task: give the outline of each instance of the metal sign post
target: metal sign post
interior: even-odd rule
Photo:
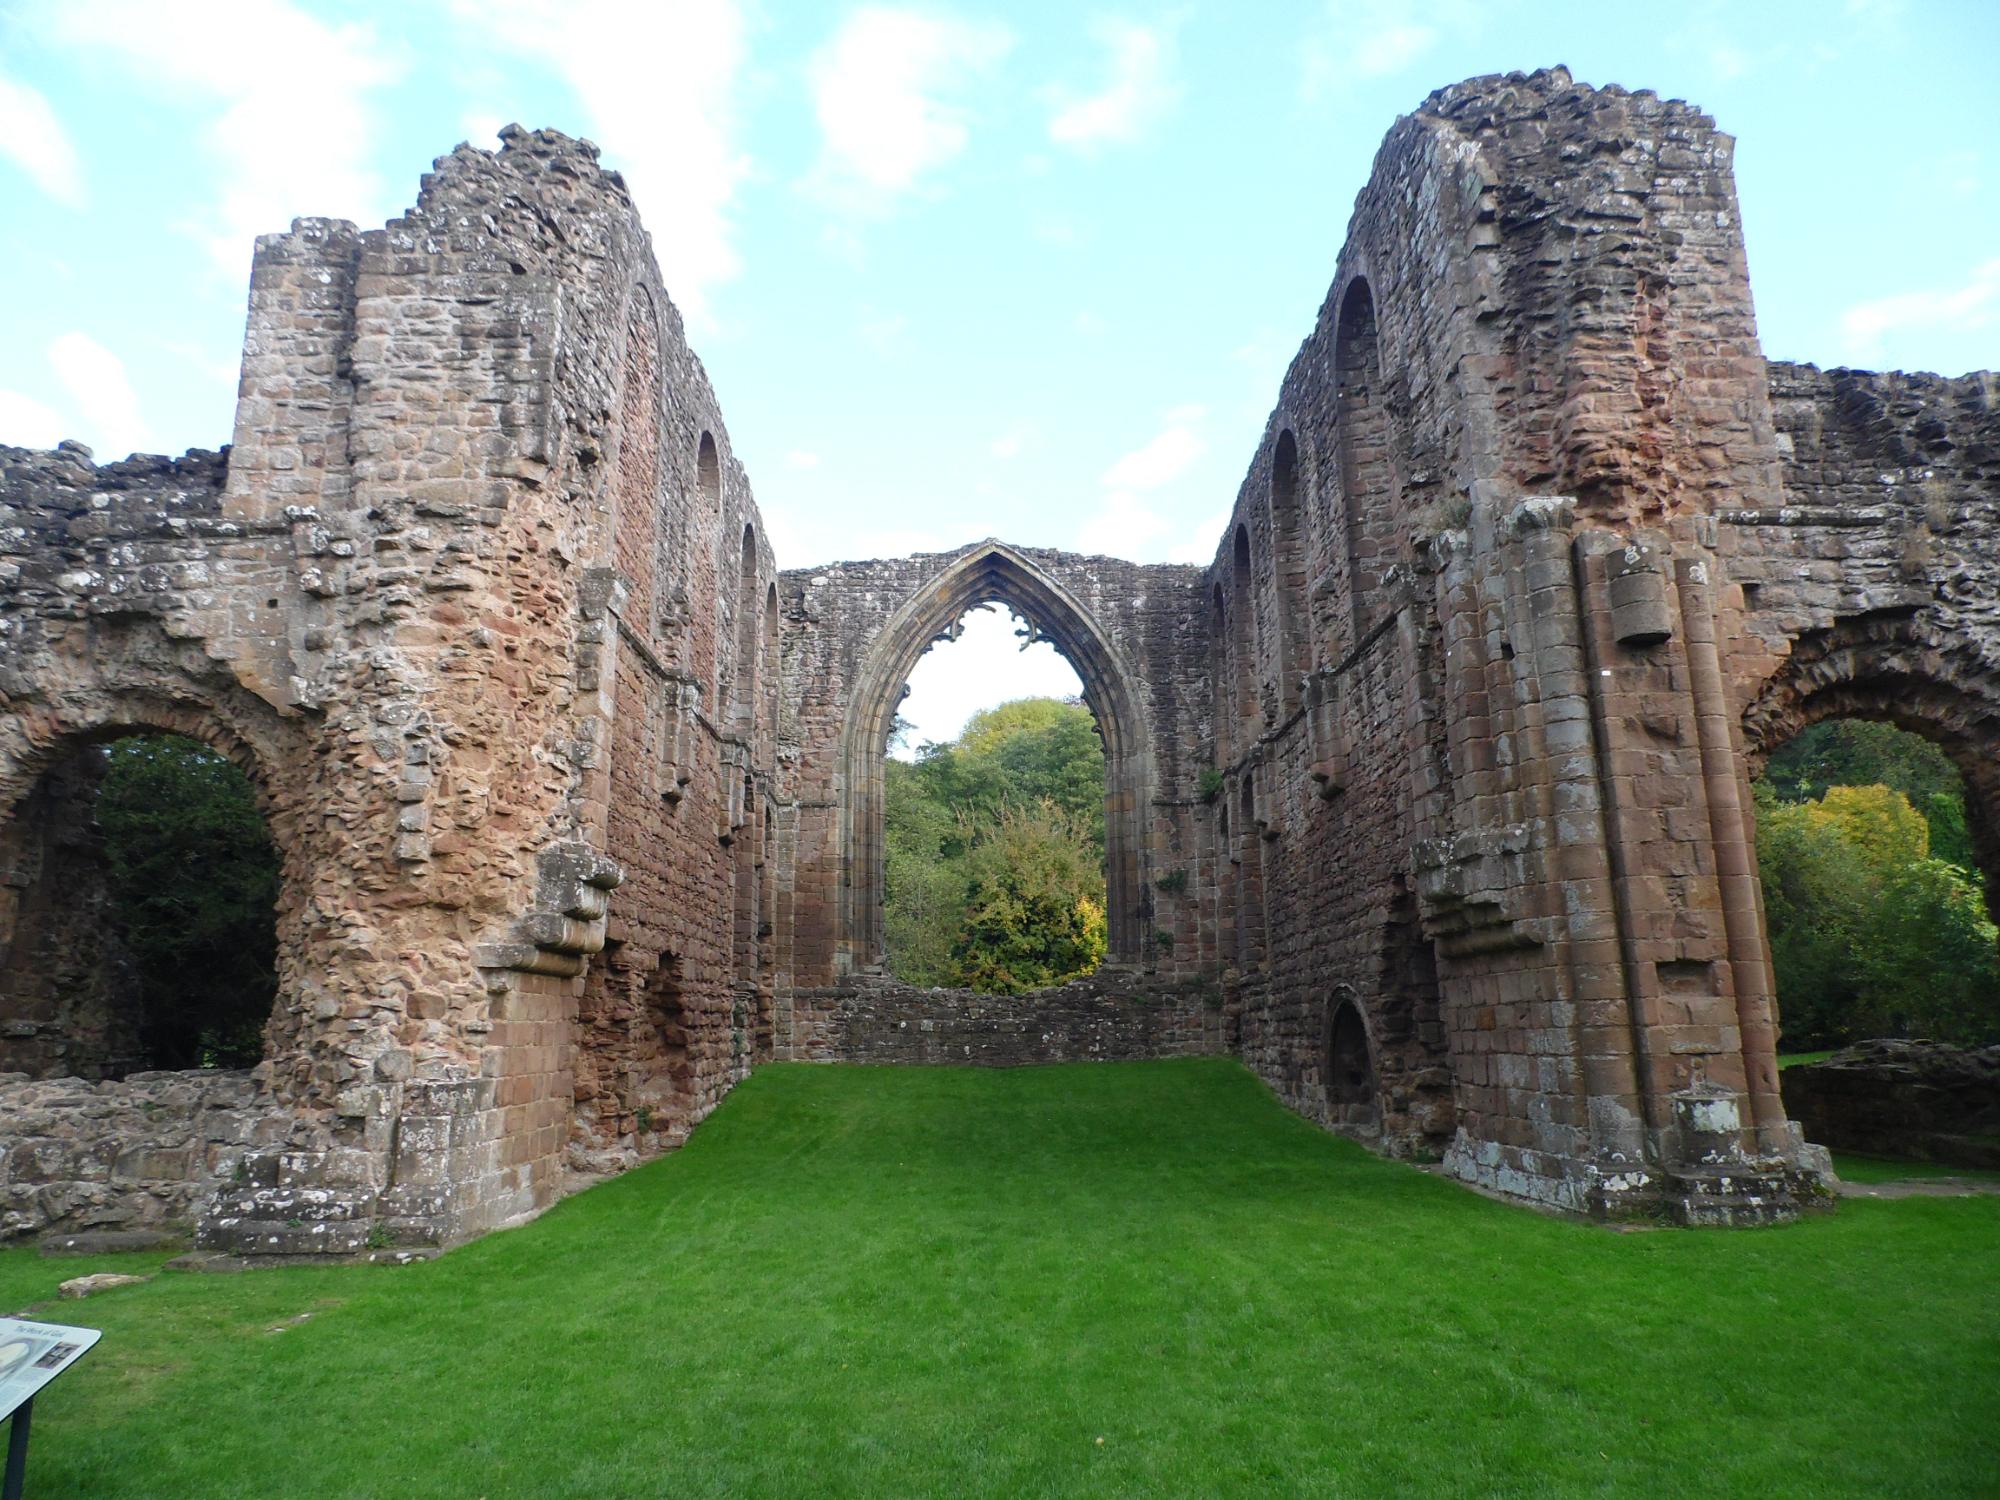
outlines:
[[[0,1480],[0,1500],[21,1500],[34,1398],[39,1391],[98,1342],[102,1331],[14,1319],[0,1319],[0,1418],[11,1419],[4,1480]]]

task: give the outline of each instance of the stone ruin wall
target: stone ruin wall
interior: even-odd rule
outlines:
[[[0,801],[17,808],[46,768],[88,738],[131,727],[181,731],[225,751],[252,776],[283,862],[279,988],[254,1108],[279,1125],[196,1152],[203,1243],[265,1254],[449,1241],[538,1212],[560,1192],[568,1153],[625,1149],[660,1051],[626,1040],[578,1054],[617,1020],[666,944],[642,919],[609,929],[608,894],[621,878],[681,910],[674,933],[689,1040],[678,1087],[697,1113],[750,1064],[730,1030],[737,1010],[734,830],[744,766],[769,780],[770,733],[715,713],[734,671],[742,527],[751,526],[755,587],[774,577],[762,530],[698,362],[689,352],[622,184],[579,142],[513,130],[498,154],[462,148],[437,164],[412,212],[379,232],[311,219],[258,243],[234,442],[226,455],[93,466],[81,450],[5,451],[5,597],[0,599]],[[675,742],[672,816],[614,820],[614,728],[645,743]],[[20,1226],[60,1217],[64,1190],[24,1171],[32,1140],[10,1147],[6,1194]],[[632,442],[634,413],[651,410],[654,440]],[[79,1182],[107,1180],[85,1151]]]
[[[1801,729],[1824,718],[1850,715],[1891,721],[1938,742],[1964,774],[1975,854],[1986,872],[2000,871],[2000,504],[2000,379],[1989,371],[1951,379],[1925,374],[1873,373],[1773,362],[1770,389],[1784,471],[1784,504],[1774,509],[1722,511],[1717,542],[1741,591],[1742,621],[1731,633],[1730,674],[1743,706],[1744,745],[1754,767]],[[1988,879],[1988,900],[2000,914],[2000,879]]]
[[[1658,1208],[1690,1222],[1754,1220],[1811,1195],[1819,1159],[1802,1149],[1776,1091],[1774,1014],[1749,811],[1749,768],[1804,721],[1780,668],[1812,685],[1810,717],[1854,710],[1920,727],[1955,753],[1993,827],[1993,620],[1995,483],[1993,377],[1827,376],[1764,363],[1756,339],[1726,138],[1686,104],[1576,85],[1560,71],[1447,88],[1391,132],[1359,201],[1331,294],[1289,374],[1209,576],[1216,674],[1238,697],[1216,705],[1209,740],[1226,781],[1214,815],[1218,899],[1238,912],[1236,951],[1222,954],[1245,1057],[1293,1108],[1507,1193],[1572,1209]],[[1336,1032],[1350,1004],[1368,1041],[1374,1097],[1358,1109],[1338,1074]],[[1813,631],[1894,637],[1894,647],[1831,667]],[[1865,622],[1874,608],[1905,611],[1932,598],[1925,627]],[[1732,579],[1777,573],[1746,619]],[[1891,605],[1880,572],[1893,558],[1907,598]],[[1826,692],[1833,671],[1866,687]]]
[[[89,739],[134,726],[193,734],[250,772],[281,854],[280,983],[263,1065],[247,1076],[0,1083],[0,1230],[197,1219],[204,1244],[267,1254],[447,1243],[539,1211],[564,1185],[671,1147],[762,1059],[1015,1061],[1236,1051],[1299,1113],[1515,1197],[1572,1210],[1760,1223],[1814,1198],[1824,1165],[1783,1115],[1748,772],[1797,727],[1835,712],[1891,718],[1933,735],[1969,772],[1980,848],[1995,871],[2000,434],[1993,382],[1766,366],[1757,344],[1726,138],[1687,104],[1575,84],[1561,70],[1446,88],[1391,130],[1360,198],[1329,297],[1290,371],[1210,568],[1149,567],[983,541],[952,554],[777,572],[744,476],[622,186],[585,143],[509,129],[503,149],[442,158],[412,212],[379,232],[310,219],[259,243],[235,436],[229,452],[94,466],[80,449],[0,452],[0,1066],[37,1074],[111,1066],[115,1027],[88,1017],[117,960],[65,936],[89,925],[89,849],[44,773]],[[1010,605],[1079,666],[1110,751],[1114,963],[1094,980],[1020,1002],[910,989],[879,973],[879,739],[916,655],[970,603]]]

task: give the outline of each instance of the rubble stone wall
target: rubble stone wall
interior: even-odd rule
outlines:
[[[1022,997],[914,987],[885,976],[860,977],[839,986],[796,991],[791,1055],[800,1060],[822,1062],[1004,1066],[1086,1061],[1119,1061],[1220,1054],[1226,1050],[1219,992],[1211,986],[1163,983],[1107,972]]]
[[[774,576],[753,503],[623,186],[585,143],[511,129],[498,153],[459,148],[426,177],[416,208],[381,231],[312,219],[258,242],[234,440],[226,454],[95,466],[83,450],[1,451],[0,803],[11,823],[49,767],[81,741],[134,728],[183,732],[224,750],[252,776],[282,859],[278,993],[255,1085],[287,1141],[220,1185],[199,1220],[205,1243],[267,1252],[326,1248],[325,1224],[417,1243],[447,1242],[537,1212],[561,1192],[569,1152],[612,1143],[648,1073],[616,1062],[578,1069],[623,983],[591,957],[612,942],[624,974],[654,970],[658,929],[608,930],[609,894],[629,872],[653,901],[671,874],[688,1004],[709,1032],[736,1011],[731,810],[743,804],[739,766],[772,764],[768,727],[717,720],[738,663],[731,623],[763,601],[740,596],[743,528],[752,528],[753,591]],[[657,789],[635,823],[612,820],[614,730],[621,713],[645,735],[680,730],[679,801],[666,821]],[[704,1041],[690,1112],[748,1067],[750,1058]]]

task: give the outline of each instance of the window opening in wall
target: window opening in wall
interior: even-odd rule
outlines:
[[[1924,1037],[1967,1045],[2000,1044],[2000,948],[1987,897],[1992,868],[1982,869],[1978,826],[1981,808],[1956,762],[1930,740],[1886,723],[1845,717],[1815,723],[1775,750],[1753,787],[1759,868],[1779,1007],[1781,1055],[1796,1057],[1878,1037]]]
[[[275,915],[280,863],[248,778],[229,759],[193,740],[171,734],[137,733],[77,746],[42,776],[0,830],[0,863],[11,875],[0,896],[0,1071],[109,1079],[140,1071],[246,1067],[260,1061],[276,989]]]
[[[1255,601],[1250,538],[1246,527],[1240,524],[1235,530],[1232,547],[1231,586],[1227,619],[1230,643],[1227,681],[1233,683],[1237,729],[1233,744],[1239,756],[1255,743],[1259,733],[1258,687],[1260,670],[1256,649],[1254,619]]]
[[[1301,682],[1311,665],[1306,622],[1306,562],[1299,492],[1299,459],[1296,439],[1289,428],[1281,432],[1273,452],[1271,515],[1279,638],[1278,659],[1280,710],[1289,717],[1301,704]]]
[[[967,612],[919,659],[892,725],[885,771],[884,947],[891,972],[910,982],[1016,994],[1094,971],[1106,952],[1106,765],[1101,736],[1073,666],[1047,641],[1003,609],[984,604]]]
[[[1376,595],[1384,573],[1394,558],[1396,509],[1388,407],[1383,384],[1375,309],[1368,282],[1357,277],[1341,300],[1335,351],[1336,412],[1341,502],[1344,511],[1352,642],[1358,642],[1381,607]]]

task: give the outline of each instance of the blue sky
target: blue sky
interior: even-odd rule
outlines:
[[[310,0],[29,0],[0,10],[0,442],[82,438],[105,456],[227,441],[251,239],[308,213],[378,224],[408,204],[431,158],[510,119],[591,137],[630,179],[785,564],[950,547],[983,535],[1156,560],[1207,561],[1287,363],[1325,294],[1350,209],[1384,131],[1435,86],[1476,74],[1564,62],[1581,78],[1695,99],[1739,139],[1738,174],[1763,342],[1774,357],[1955,372],[2000,364],[2000,5],[1984,0],[1639,5],[1358,0],[1156,6],[665,3],[618,0],[323,4]],[[924,663],[908,706],[922,737],[945,738],[977,703],[1074,681],[1013,653],[1004,614]]]

